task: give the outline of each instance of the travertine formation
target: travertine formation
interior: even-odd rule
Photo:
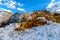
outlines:
[[[33,20],[29,20],[25,22],[16,23],[19,27],[14,30],[20,30],[31,29],[33,27],[35,27],[39,25],[43,25],[46,24],[46,21],[42,19],[37,19]]]
[[[43,10],[42,11],[36,11],[29,14],[23,14],[23,17],[21,17],[25,19],[25,22],[20,22],[20,23],[18,23],[18,26],[21,26],[15,29],[15,30],[24,30],[24,29],[28,29],[37,26],[40,24],[41,25],[47,24],[45,20],[49,20],[49,21],[52,21],[57,23],[60,23],[60,14],[57,14],[57,13],[53,13],[49,11]],[[37,21],[36,20],[38,17],[44,17],[44,19],[43,18],[38,18],[41,19],[42,21],[39,20]],[[36,22],[38,22],[36,23]],[[43,23],[41,24],[41,23]],[[39,24],[37,25],[37,24]],[[43,19],[43,20],[42,19]],[[35,20],[35,21],[34,21]]]
[[[27,20],[32,20],[38,18],[38,17],[44,17],[46,20],[50,20],[50,21],[57,22],[57,23],[60,23],[59,19],[60,20],[60,14],[57,13],[54,13],[49,11],[46,11],[46,10],[36,11],[29,14],[23,16],[23,18],[25,18],[25,19],[27,21]],[[31,18],[29,19],[29,18]],[[26,18],[25,17],[26,17]]]
[[[52,21],[58,23],[60,23],[60,14],[51,12],[46,10],[38,10],[40,11],[35,11],[30,13],[26,13],[22,14],[16,13],[12,15],[12,13],[8,12],[0,12],[1,13],[0,16],[0,25],[1,27],[8,24],[13,23],[18,24],[19,27],[14,30],[22,30],[29,29],[36,26],[41,25],[47,24],[46,21],[47,20]],[[5,13],[5,14],[4,15],[4,13]]]

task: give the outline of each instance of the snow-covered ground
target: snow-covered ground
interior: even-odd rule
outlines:
[[[24,31],[15,31],[13,30],[17,27],[13,24],[11,24],[7,26],[4,28],[0,28],[0,40],[60,40],[60,24],[54,22],[48,21],[47,20],[48,26],[47,24],[42,26],[40,26],[30,29],[28,29]]]

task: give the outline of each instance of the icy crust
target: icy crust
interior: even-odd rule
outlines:
[[[45,24],[47,25],[40,26],[30,29],[28,29],[22,32],[23,31],[17,31],[17,32],[13,30],[17,27],[13,24],[9,24],[11,25],[4,27],[6,28],[0,28],[0,40],[60,40],[60,24],[53,22],[49,21],[47,22],[48,24],[49,25]]]

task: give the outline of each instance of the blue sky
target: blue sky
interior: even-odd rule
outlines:
[[[18,12],[22,11],[25,12],[29,12],[35,10],[39,10],[46,9],[46,8],[51,1],[49,0],[0,0],[0,9],[3,10],[14,12]]]
[[[38,10],[45,9],[46,7],[50,2],[49,0],[45,1],[47,0],[26,0],[22,1],[23,0],[19,1],[26,5],[23,7],[27,10],[26,11]]]

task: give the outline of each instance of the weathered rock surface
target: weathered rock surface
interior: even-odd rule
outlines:
[[[34,20],[29,20],[25,22],[16,23],[19,27],[14,30],[18,30],[16,31],[20,30],[31,29],[31,28],[36,27],[40,25],[44,25],[47,24],[45,20],[41,19],[36,19]]]
[[[0,11],[0,27],[4,26],[7,21],[8,23],[9,18],[11,17],[12,13],[4,11]]]

